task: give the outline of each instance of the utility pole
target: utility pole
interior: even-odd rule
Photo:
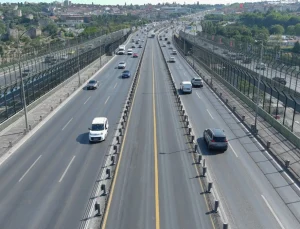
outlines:
[[[22,75],[21,64],[21,58],[20,41],[21,38],[28,30],[21,34],[21,36],[19,36],[19,30],[18,33],[18,63],[20,79],[21,83],[21,87],[22,99],[24,112],[25,118],[25,125],[26,131],[27,133],[29,129],[28,124],[27,107],[25,93],[24,83]]]
[[[78,74],[78,84],[80,87],[81,84],[80,73],[80,69],[79,54],[79,41],[78,40],[79,38],[77,33],[77,60]]]
[[[257,121],[258,115],[259,99],[260,90],[261,76],[261,72],[259,72],[258,84],[257,87],[256,100],[256,104],[255,121],[254,125],[255,127],[255,133],[257,134],[258,129],[257,128]],[[260,71],[261,69],[262,60],[263,52],[263,41],[261,41],[261,45],[260,60],[259,67],[260,65]]]

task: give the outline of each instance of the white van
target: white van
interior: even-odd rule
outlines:
[[[97,117],[93,119],[91,128],[89,128],[89,141],[92,142],[98,142],[103,141],[106,139],[108,132],[108,126],[109,128],[108,119],[105,117]]]
[[[183,92],[181,93],[192,93],[192,83],[189,81],[183,81],[182,83],[181,81],[180,87],[181,91]]]
[[[125,54],[126,46],[124,45],[120,45],[117,53],[119,55],[124,55]]]

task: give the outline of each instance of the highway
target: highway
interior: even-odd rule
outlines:
[[[259,62],[259,60],[253,59],[251,64],[246,64],[241,61],[242,60],[231,60],[234,62],[250,70],[261,74],[265,77],[271,79],[275,77],[284,78],[287,82],[285,86],[290,89],[297,92],[300,92],[300,85],[298,81],[298,78],[294,76],[291,76],[291,73],[282,72],[274,67],[276,67],[280,69],[279,64],[274,63],[270,64],[266,63],[267,65],[266,69],[262,70],[256,69],[256,67]],[[223,53],[226,49],[221,48],[215,44],[212,44],[210,40],[210,42],[202,40],[203,38],[199,39],[195,39],[197,45],[198,45],[205,48],[210,50],[216,54],[223,57],[227,59],[230,59],[228,55]],[[190,41],[193,42],[194,40],[194,35],[190,34],[188,36]],[[294,71],[293,74],[294,74],[298,71]],[[252,56],[248,55],[246,55],[250,57]]]
[[[288,196],[297,196],[296,200],[300,200],[296,193],[290,188],[288,184],[276,170],[274,167],[261,152],[261,148],[257,144],[243,129],[239,123],[216,97],[206,85],[202,88],[194,89],[192,94],[180,96],[185,108],[194,131],[198,139],[198,143],[202,153],[205,157],[209,172],[221,200],[222,205],[227,215],[232,229],[233,228],[299,228],[300,210],[300,206],[291,206],[291,201],[286,198]],[[217,154],[213,152],[209,152],[202,138],[204,129],[214,127],[223,129],[225,132],[229,141],[229,149],[223,154]],[[172,63],[168,64],[175,81],[178,86],[184,80],[191,80],[196,74],[186,63],[180,55],[176,55],[176,64]],[[162,49],[167,60],[169,59],[170,53],[167,47]],[[295,217],[289,209],[294,209]]]
[[[40,56],[36,58],[21,62],[21,71],[23,72],[24,69],[30,69],[29,77],[31,75],[47,69],[47,68],[55,66],[45,62],[45,57],[50,55],[56,57],[57,61],[55,65],[63,62],[70,58],[72,58],[77,55],[77,45],[72,47],[68,47],[62,50],[50,53],[46,55]],[[5,85],[9,85],[17,81],[20,77],[19,68],[17,64],[5,67],[0,70],[0,86],[4,87]],[[118,31],[107,35],[102,35],[102,36],[86,42],[82,44],[79,44],[79,47],[83,49],[79,52],[82,53],[88,51],[89,45],[92,44],[92,48],[99,46],[99,43],[105,43],[114,36],[118,34]],[[74,51],[72,55],[67,54],[72,51]],[[67,59],[62,59],[62,57],[67,58]]]
[[[127,67],[132,73],[136,70],[138,61],[130,56],[115,56],[94,78],[100,82],[100,87],[93,91],[88,91],[84,88],[76,95],[28,140],[7,160],[0,167],[0,208],[1,212],[0,221],[0,228],[10,229],[31,228],[29,229],[78,228],[97,177],[105,160],[105,156],[110,146],[132,79],[124,79],[120,78],[122,70],[116,68],[119,62],[124,59],[127,63]],[[89,144],[88,137],[88,129],[91,125],[93,118],[99,116],[107,116],[110,126],[108,137],[105,141],[98,144]],[[136,49],[139,54],[143,49]]]
[[[199,195],[202,191],[192,159],[190,146],[183,131],[176,106],[165,66],[156,39],[149,38],[147,44],[141,68],[140,77],[132,107],[132,112],[129,118],[123,145],[120,152],[120,160],[110,197],[102,228],[111,229],[143,228],[148,229],[170,228],[174,229],[191,228],[214,228],[206,206],[204,195]]]

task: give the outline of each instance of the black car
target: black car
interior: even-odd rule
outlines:
[[[284,78],[277,77],[273,77],[272,80],[273,80],[284,85],[288,84],[287,83],[286,79]]]

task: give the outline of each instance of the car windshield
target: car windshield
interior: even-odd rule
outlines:
[[[122,64],[120,65],[125,64],[125,62],[121,62],[118,64]]]
[[[127,70],[122,72],[125,73],[125,74],[130,72]]]
[[[97,82],[94,80],[89,81],[90,84],[95,84]]]
[[[92,126],[91,130],[94,131],[100,131],[104,130],[104,124],[92,124]]]
[[[201,79],[196,79],[198,78],[194,79],[196,81],[201,81]]]

